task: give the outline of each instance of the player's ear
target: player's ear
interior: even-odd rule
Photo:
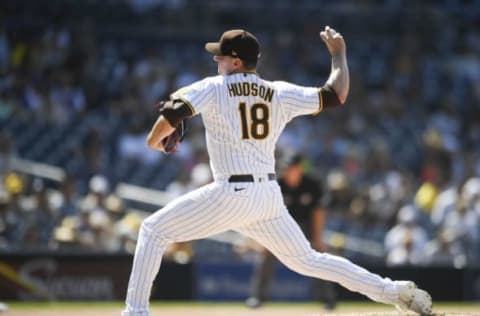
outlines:
[[[242,66],[242,62],[241,59],[238,58],[234,58],[233,63],[234,67],[237,68],[238,68]]]

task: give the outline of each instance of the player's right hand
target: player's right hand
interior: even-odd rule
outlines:
[[[346,49],[346,45],[342,35],[333,29],[328,26],[326,26],[324,31],[321,31],[320,34],[321,39],[323,40],[332,56],[343,53],[345,53]]]

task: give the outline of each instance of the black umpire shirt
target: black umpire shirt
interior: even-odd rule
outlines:
[[[282,191],[285,204],[290,213],[296,222],[297,222],[308,239],[311,239],[311,232],[313,216],[313,213],[316,208],[321,207],[322,195],[321,184],[313,178],[306,175],[303,175],[302,179],[299,185],[294,188],[287,186],[283,178],[278,181]]]

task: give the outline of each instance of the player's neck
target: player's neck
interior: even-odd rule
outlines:
[[[249,69],[240,68],[242,69],[238,69],[234,70],[227,74],[228,75],[232,75],[241,73],[246,74],[253,74],[258,75],[256,69]]]

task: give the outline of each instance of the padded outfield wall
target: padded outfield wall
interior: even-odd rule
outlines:
[[[61,301],[90,300],[124,300],[132,259],[130,255],[72,255],[26,254],[20,255],[0,254],[0,300],[57,300]],[[152,300],[240,301],[248,297],[253,266],[246,263],[198,263],[178,264],[170,262],[164,262],[153,288]],[[404,267],[400,268],[368,267],[373,271],[393,279],[411,279],[430,292],[436,301],[480,301],[480,268],[465,269]],[[279,264],[276,271],[271,293],[272,301],[307,301],[312,300],[311,280],[288,270]],[[340,300],[362,300],[362,296],[337,287]]]

